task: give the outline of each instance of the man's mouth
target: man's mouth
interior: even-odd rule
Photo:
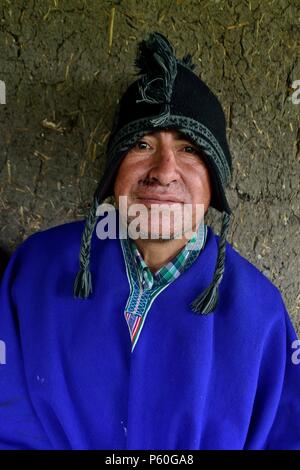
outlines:
[[[183,202],[174,196],[166,195],[160,195],[150,194],[148,195],[138,196],[136,199],[142,203],[147,204],[170,204],[181,203]]]

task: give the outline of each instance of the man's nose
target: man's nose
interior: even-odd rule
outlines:
[[[173,182],[178,180],[178,170],[176,158],[174,151],[171,148],[163,147],[158,149],[152,157],[152,164],[150,169],[148,173],[148,178],[155,178],[163,185],[167,185]]]

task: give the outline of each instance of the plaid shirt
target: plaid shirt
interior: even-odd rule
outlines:
[[[205,244],[207,233],[207,226],[202,223],[199,225],[197,234],[187,242],[183,248],[173,259],[163,266],[153,274],[145,262],[133,239],[120,239],[122,249],[125,262],[127,275],[130,287],[130,293],[126,305],[124,313],[128,326],[132,344],[132,352],[138,340],[148,312],[154,300],[160,293],[195,261]]]

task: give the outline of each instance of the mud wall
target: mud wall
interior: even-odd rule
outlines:
[[[6,104],[0,104],[0,242],[1,270],[10,253],[28,236],[38,230],[84,217],[103,167],[103,157],[117,100],[120,94],[134,78],[133,62],[137,41],[150,31],[159,30],[173,42],[179,57],[189,51],[198,65],[197,72],[219,97],[224,107],[227,118],[229,142],[234,159],[234,175],[229,190],[229,197],[234,214],[229,239],[240,253],[248,258],[280,288],[295,325],[300,333],[299,257],[300,235],[299,183],[300,167],[300,104],[293,104],[293,82],[300,79],[300,5],[298,0],[265,1],[127,0],[122,1],[60,0],[0,0],[0,79],[6,83]],[[218,232],[220,219],[216,211],[210,211],[208,220]]]

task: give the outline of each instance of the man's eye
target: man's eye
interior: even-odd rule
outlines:
[[[137,146],[138,150],[145,150],[148,148],[145,146],[150,145],[145,141],[140,140],[136,143],[136,148]],[[198,153],[198,150],[195,148],[191,146],[185,146],[184,149],[188,149],[192,150],[187,152],[188,153],[192,153],[190,154]]]
[[[190,146],[186,146],[183,148],[188,149],[186,148],[191,149],[192,149],[193,152],[196,153],[198,152],[197,149],[193,148],[195,147]],[[192,152],[187,152],[190,153]]]
[[[138,148],[138,149],[142,150],[146,148],[145,147],[141,147],[141,145],[149,145],[147,142],[143,141],[139,140],[141,141],[138,141],[136,145]]]

